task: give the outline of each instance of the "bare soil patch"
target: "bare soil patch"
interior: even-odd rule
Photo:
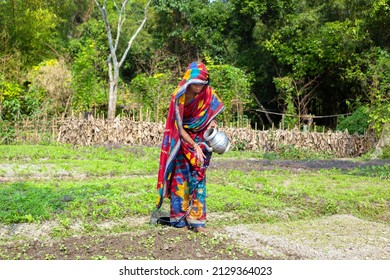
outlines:
[[[210,168],[215,169],[233,169],[245,171],[259,171],[280,169],[294,171],[316,170],[325,169],[331,169],[350,170],[356,168],[367,168],[377,166],[390,166],[390,160],[386,159],[381,159],[362,161],[353,161],[349,159],[327,160],[273,160],[261,159],[237,160],[231,159],[233,160],[215,160],[210,163]]]
[[[245,244],[249,248],[254,250],[257,255],[272,259],[276,258],[287,259],[309,259],[332,260],[339,260],[343,259],[352,260],[358,259],[363,260],[369,259],[373,260],[390,259],[390,226],[383,224],[363,220],[350,215],[333,215],[335,216],[326,217],[319,219],[272,224],[240,225],[225,228],[228,233],[241,244]]]
[[[131,232],[118,234],[76,235],[66,238],[57,239],[50,238],[47,225],[43,225],[39,235],[31,236],[27,230],[21,231],[23,225],[19,225],[19,232],[15,232],[13,236],[18,236],[19,240],[15,241],[5,240],[3,234],[0,240],[0,259],[31,259],[35,260],[54,259],[66,260],[89,259],[151,259],[166,260],[207,259],[242,260],[277,259],[288,260],[311,259],[336,260],[347,259],[352,260],[357,259],[386,260],[390,259],[390,226],[384,224],[367,221],[348,215],[336,215],[319,219],[271,224],[260,224],[229,226],[222,228],[210,228],[207,235],[169,227],[159,226],[142,227]],[[103,227],[108,225],[99,225]]]
[[[252,258],[252,252],[244,246],[235,244],[233,239],[229,238],[224,234],[216,231],[212,231],[206,235],[169,227],[154,226],[147,230],[120,234],[75,236],[56,240],[47,239],[45,240],[30,239],[13,242],[6,244],[0,245],[0,259],[32,259],[36,260],[55,259],[66,260],[89,259],[125,259],[136,260],[155,259],[162,260],[166,259],[183,260],[189,259],[193,260],[198,259],[238,259],[243,260]]]

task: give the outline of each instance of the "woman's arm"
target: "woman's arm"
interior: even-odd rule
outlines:
[[[204,159],[206,157],[203,152],[199,145],[195,142],[183,127],[180,127],[179,130],[181,136],[183,140],[189,143],[195,150],[197,158],[200,160],[203,165]]]
[[[218,124],[214,118],[209,124],[207,128],[208,129],[213,127],[217,129],[218,129]]]

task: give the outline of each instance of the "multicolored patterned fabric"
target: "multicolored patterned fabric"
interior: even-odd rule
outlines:
[[[206,156],[203,165],[196,155],[195,151],[190,144],[182,140],[180,136],[179,127],[182,126],[196,143],[203,142],[204,140],[203,134],[212,120],[224,109],[223,103],[208,84],[209,78],[207,70],[204,64],[199,62],[193,62],[187,68],[185,75],[172,95],[168,112],[160,159],[157,188],[159,192],[159,197],[157,203],[157,209],[161,208],[164,198],[169,198],[171,201],[171,210],[170,216],[172,225],[179,227],[185,226],[186,224],[193,227],[204,226],[206,219],[206,206],[205,202],[206,194],[206,171],[212,154],[205,149],[202,150]],[[206,85],[202,89],[189,104],[185,105],[185,93],[189,85],[194,83]]]

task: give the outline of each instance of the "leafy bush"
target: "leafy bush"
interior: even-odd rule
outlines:
[[[345,117],[340,120],[337,126],[337,130],[343,131],[347,129],[350,134],[358,133],[359,134],[364,134],[365,131],[367,131],[369,123],[369,109],[363,106],[357,109],[351,116]]]
[[[20,115],[20,106],[21,108],[20,100],[20,96],[22,92],[21,86],[15,82],[11,82],[7,81],[3,74],[0,74],[0,86],[1,90],[0,95],[0,120],[13,120],[17,119]]]
[[[382,150],[382,156],[381,154],[380,158],[385,159],[390,159],[390,146],[385,146],[387,147],[383,147]]]
[[[131,92],[129,96],[120,96],[119,103],[123,103],[124,108],[129,112],[132,110],[140,109],[144,108],[152,113],[152,120],[157,122],[163,119],[166,115],[172,92],[173,92],[177,84],[172,82],[172,78],[170,72],[158,73],[151,76],[146,74],[138,74],[131,82]]]
[[[381,131],[384,124],[390,121],[390,94],[389,96],[390,88],[390,54],[387,52],[382,50],[378,50],[378,58],[376,59],[376,63],[370,64],[370,70],[371,77],[368,81],[369,86],[370,108],[370,120],[373,130],[379,135]]]
[[[74,39],[71,43],[71,49],[74,53],[74,59],[71,68],[72,76],[71,83],[71,87],[73,91],[72,105],[72,109],[78,112],[90,111],[95,108],[105,107],[107,100],[106,94],[104,90],[104,82],[100,76],[99,78],[99,71],[105,67],[101,61],[101,54],[99,48],[93,40],[88,38],[84,40]]]
[[[239,120],[244,118],[244,113],[251,103],[250,93],[251,81],[251,77],[242,70],[234,66],[225,64],[219,65],[215,64],[209,57],[206,57],[206,67],[208,68],[210,75],[210,83],[219,97],[221,98],[226,108],[222,114],[222,118],[225,124],[231,122],[235,123],[239,122]]]
[[[33,68],[29,73],[29,78],[31,81],[30,87],[32,91],[37,92],[44,93],[46,97],[42,105],[41,106],[43,111],[57,117],[68,110],[71,97],[71,90],[70,86],[71,78],[71,73],[66,64],[64,59],[52,59],[41,62],[39,65],[33,67]]]

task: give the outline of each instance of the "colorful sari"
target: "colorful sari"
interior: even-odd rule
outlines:
[[[210,123],[225,107],[214,91],[208,84],[208,73],[203,63],[193,62],[188,66],[184,77],[172,95],[170,103],[162,145],[157,187],[159,194],[157,205],[157,209],[161,208],[164,198],[169,198],[171,202],[170,209],[170,219],[171,225],[178,227],[188,226],[193,227],[197,227],[204,226],[206,221],[206,170],[209,164],[212,154],[203,147],[203,151],[206,157],[203,163],[196,157],[195,149],[187,142],[181,139],[179,129],[181,125],[196,143],[204,141],[204,133]],[[193,83],[206,85],[202,89],[189,104],[185,105],[185,93],[188,86]]]

